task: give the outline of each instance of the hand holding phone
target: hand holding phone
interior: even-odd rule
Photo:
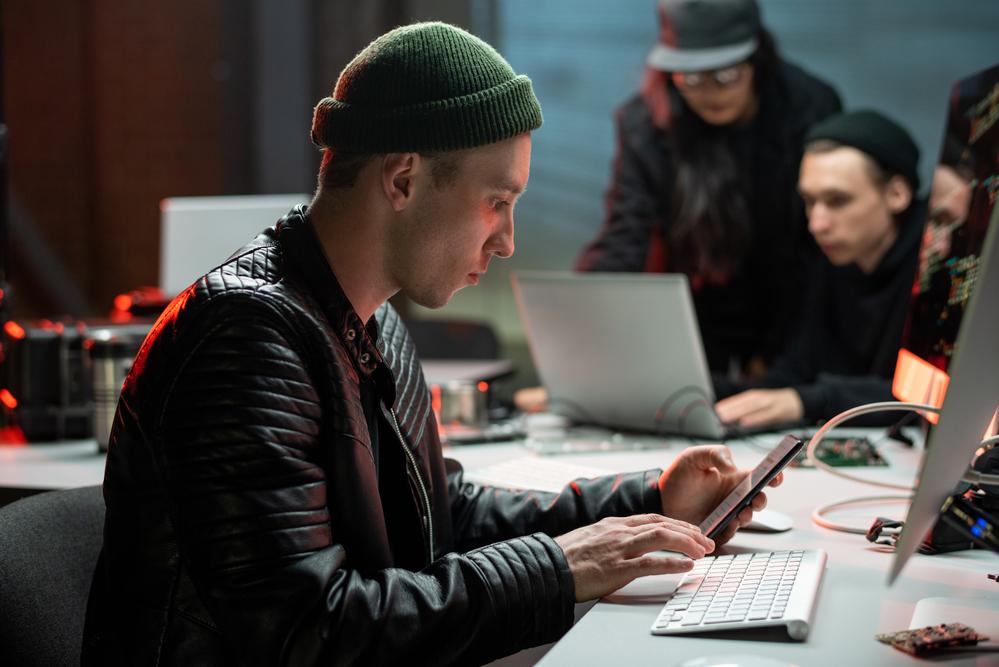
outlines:
[[[793,436],[788,435],[737,485],[701,523],[699,527],[703,534],[712,539],[716,539],[727,526],[769,483],[794,457],[803,448],[804,443]]]

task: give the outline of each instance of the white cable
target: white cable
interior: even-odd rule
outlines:
[[[839,501],[816,508],[811,515],[812,522],[821,527],[848,533],[866,535],[867,530],[835,523],[825,518],[826,514],[852,505],[900,501],[911,502],[912,496],[871,496]]]
[[[836,426],[859,415],[875,412],[909,410],[939,414],[940,409],[926,404],[895,402],[891,401],[867,404],[843,411],[823,424],[811,437],[806,453],[807,458],[815,468],[846,479],[868,485],[905,491],[915,491],[915,487],[872,480],[844,473],[821,461],[816,454],[818,446],[825,435]],[[832,522],[825,518],[826,513],[856,504],[889,501],[911,501],[912,496],[872,496],[841,501],[816,508],[811,515],[812,522],[822,527],[843,532],[866,535],[866,531]],[[999,475],[982,473],[969,469],[961,479],[972,484],[999,484]],[[999,435],[983,439],[979,446],[987,446],[999,443]]]
[[[817,457],[816,453],[821,440],[831,429],[845,421],[860,415],[875,412],[889,411],[912,410],[919,412],[926,412],[939,413],[939,409],[933,406],[915,403],[893,402],[889,401],[868,404],[849,409],[840,413],[826,422],[811,436],[806,455],[808,460],[814,467],[825,471],[833,475],[864,484],[901,491],[914,491],[914,486],[876,481],[842,472],[823,462]]]

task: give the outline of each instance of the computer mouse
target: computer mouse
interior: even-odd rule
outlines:
[[[740,653],[736,654],[723,654],[693,658],[674,664],[673,667],[796,667],[796,665],[783,660],[756,655]]]
[[[793,521],[790,516],[770,509],[764,509],[754,512],[752,521],[740,529],[752,532],[760,532],[771,533],[784,532],[793,528]]]

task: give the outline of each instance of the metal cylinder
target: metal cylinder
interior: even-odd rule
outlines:
[[[488,385],[484,383],[453,381],[438,386],[440,399],[439,423],[444,426],[455,425],[485,427],[488,423]]]
[[[148,327],[138,327],[131,326],[103,329],[91,329],[87,345],[92,373],[94,420],[94,434],[100,450],[106,452],[108,448],[110,434],[120,393],[126,377],[148,331]]]

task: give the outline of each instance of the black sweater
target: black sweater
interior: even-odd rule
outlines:
[[[752,225],[750,243],[742,267],[720,284],[704,280],[702,276],[690,275],[694,304],[708,361],[713,370],[724,371],[732,357],[744,359],[757,355],[770,359],[783,349],[789,322],[802,297],[802,255],[806,247],[817,253],[810,239],[796,185],[804,134],[812,124],[839,110],[840,100],[832,87],[784,61],[775,80],[760,96],[760,114],[746,127],[704,128],[725,141],[743,176],[740,185],[746,197]],[[606,220],[599,234],[585,249],[577,263],[578,271],[673,272],[680,270],[668,242],[677,169],[673,129],[659,130],[653,123],[649,107],[642,95],[636,95],[617,111],[617,144],[611,183],[606,196]]]
[[[855,264],[835,267],[823,256],[813,266],[804,311],[788,347],[759,384],[764,387],[793,387],[801,397],[806,419],[813,421],[829,418],[849,408],[871,402],[892,400],[891,383],[907,315],[925,220],[925,201],[916,201],[899,219],[899,236],[872,273],[866,275]],[[890,423],[898,417],[893,413],[883,413],[854,422],[870,424]]]

